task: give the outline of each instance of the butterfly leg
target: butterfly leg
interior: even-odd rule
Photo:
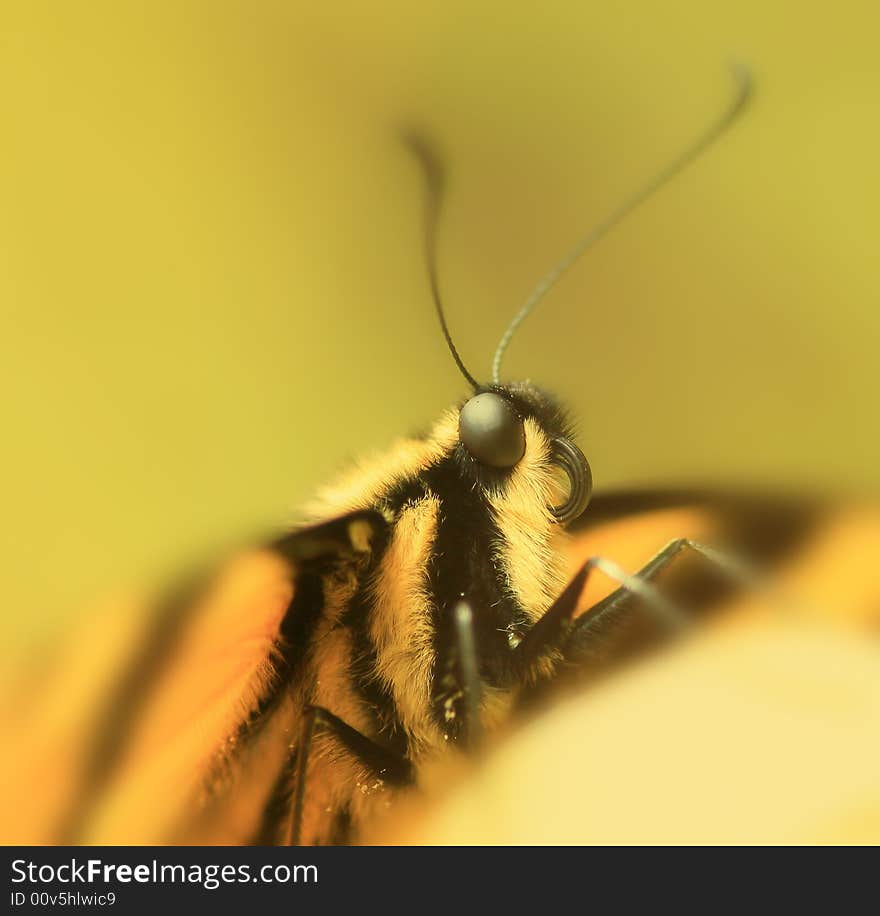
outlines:
[[[293,802],[287,836],[287,845],[300,845],[303,814],[308,778],[308,763],[316,731],[320,729],[328,733],[350,754],[362,765],[383,781],[399,786],[412,782],[413,772],[409,761],[368,738],[323,707],[308,706],[303,716],[296,761]]]
[[[727,576],[741,583],[757,588],[762,584],[760,578],[741,561],[713,548],[687,538],[679,538],[670,542],[635,574],[628,574],[612,561],[601,557],[593,557],[585,562],[550,608],[525,636],[517,650],[522,665],[527,669],[549,654],[561,650],[566,658],[575,657],[595,635],[599,623],[606,623],[630,610],[636,599],[642,599],[645,608],[666,630],[681,631],[689,625],[687,615],[676,605],[664,597],[652,584],[652,580],[684,550],[693,551]],[[575,620],[574,614],[592,570],[598,570],[621,584],[614,592]]]
[[[738,557],[688,538],[678,538],[668,544],[633,576],[642,584],[650,583],[680,554],[687,551],[696,555],[726,579],[754,591],[771,592],[770,586],[763,577]],[[575,660],[588,653],[601,628],[605,625],[621,618],[633,609],[639,591],[628,587],[628,582],[624,584],[574,621],[565,637],[563,648],[566,659]],[[643,606],[662,624],[673,623],[673,629],[682,629],[689,624],[688,617],[678,610],[676,621],[657,611],[662,610],[656,602],[657,592],[652,588],[653,594],[642,592],[641,597],[645,599]],[[673,606],[664,599],[667,608]]]
[[[460,601],[454,611],[454,621],[457,650],[457,678],[463,698],[463,725],[459,738],[468,746],[472,746],[479,742],[481,729],[479,712],[482,690],[482,684],[479,673],[479,662],[473,625],[473,610],[468,602]]]

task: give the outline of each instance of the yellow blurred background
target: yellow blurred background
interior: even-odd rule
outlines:
[[[311,488],[352,455],[424,425],[465,391],[435,326],[422,259],[419,174],[394,137],[402,122],[423,125],[436,139],[452,175],[440,237],[440,271],[452,329],[468,366],[485,378],[500,331],[538,279],[569,246],[714,118],[732,93],[726,63],[736,56],[754,67],[759,93],[751,112],[721,144],[588,256],[529,320],[511,348],[505,374],[545,384],[571,405],[598,485],[777,482],[801,488],[873,492],[880,478],[877,355],[880,327],[876,246],[880,227],[880,67],[877,4],[845,0],[829,7],[786,2],[616,4],[193,2],[6,2],[0,20],[0,306],[2,310],[4,639],[33,643],[98,594],[177,568],[188,557],[289,519]]]

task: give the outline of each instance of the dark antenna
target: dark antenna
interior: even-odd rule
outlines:
[[[436,265],[436,230],[445,183],[445,175],[436,154],[423,137],[414,132],[406,132],[403,136],[404,142],[420,163],[424,173],[426,189],[425,234],[425,252],[431,290],[436,310],[447,345],[460,372],[476,392],[481,386],[465,366],[455,346],[448,328],[439,290]]]
[[[517,329],[560,278],[583,254],[610,232],[613,228],[701,155],[738,119],[752,94],[752,78],[748,69],[740,64],[734,64],[733,72],[737,85],[736,93],[732,101],[718,119],[713,122],[693,144],[689,146],[659,172],[644,186],[629,198],[576,244],[574,248],[541,280],[525,303],[513,318],[503,335],[493,358],[492,371],[492,382],[496,385],[500,384],[500,370],[503,357]]]

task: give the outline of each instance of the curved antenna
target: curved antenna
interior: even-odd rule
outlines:
[[[419,162],[424,174],[426,191],[425,230],[425,252],[431,290],[435,307],[447,345],[460,372],[475,391],[482,387],[465,366],[455,346],[448,328],[440,295],[436,266],[436,230],[445,183],[445,176],[439,160],[434,151],[422,136],[413,131],[406,131],[403,135],[403,141]]]
[[[505,330],[494,355],[492,367],[492,382],[496,385],[500,384],[500,370],[503,357],[517,329],[560,278],[583,254],[606,235],[620,222],[695,160],[737,120],[752,95],[753,82],[750,71],[741,64],[733,64],[733,71],[737,86],[737,91],[732,101],[719,118],[695,141],[583,238],[540,282]]]

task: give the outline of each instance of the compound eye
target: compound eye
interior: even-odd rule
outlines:
[[[472,397],[460,410],[459,427],[460,440],[474,458],[482,464],[496,468],[511,468],[519,462],[525,453],[526,442],[523,422],[513,407],[504,397],[492,392],[485,392]]]

